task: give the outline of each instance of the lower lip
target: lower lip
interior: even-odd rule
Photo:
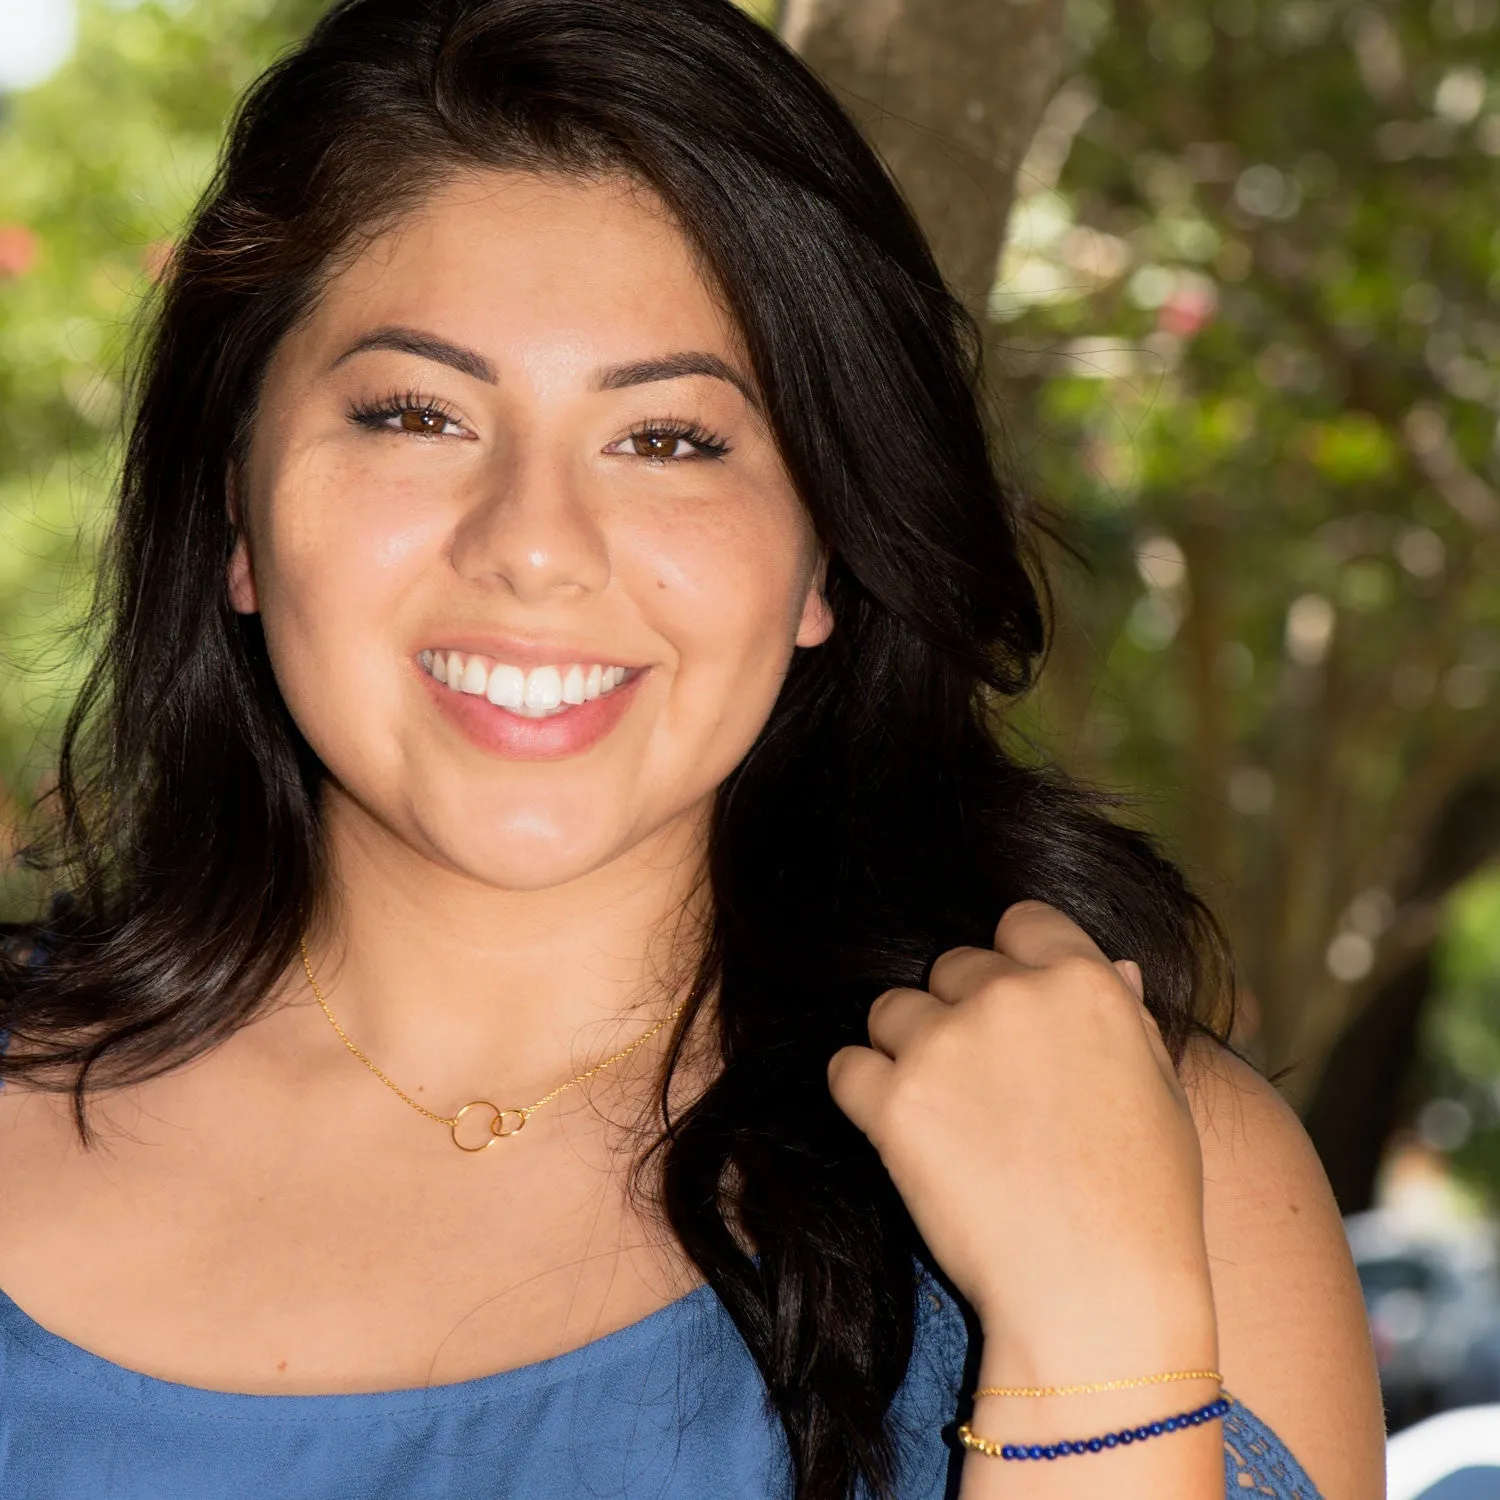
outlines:
[[[441,711],[469,741],[488,754],[514,759],[537,760],[559,759],[585,752],[605,737],[625,713],[636,689],[648,669],[641,669],[610,692],[542,719],[523,717],[490,703],[486,697],[453,690],[417,667]]]

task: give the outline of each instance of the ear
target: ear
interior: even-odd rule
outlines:
[[[811,647],[820,645],[827,640],[834,626],[833,614],[825,594],[828,555],[820,554],[804,601],[795,642],[797,647]]]
[[[258,613],[259,605],[245,527],[242,521],[241,482],[237,464],[230,462],[226,477],[226,510],[231,528],[232,546],[226,569],[226,581],[230,603],[235,611],[244,614]]]

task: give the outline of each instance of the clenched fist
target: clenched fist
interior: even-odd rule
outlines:
[[[1135,1374],[1162,1360],[1215,1358],[1217,1345],[1202,1218],[1202,1165],[1196,1125],[1154,1019],[1143,1004],[1140,970],[1132,962],[1111,963],[1080,928],[1051,907],[1027,901],[1005,912],[990,950],[965,947],[946,951],[933,967],[929,991],[901,988],[882,993],[869,1012],[870,1047],[844,1047],[829,1062],[829,1083],[837,1104],[872,1141],[934,1257],[978,1313],[986,1335],[985,1377],[1060,1383]]]

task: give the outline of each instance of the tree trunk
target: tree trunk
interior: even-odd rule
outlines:
[[[835,91],[881,153],[931,239],[943,274],[977,317],[985,311],[1014,194],[1014,179],[1056,80],[1062,57],[1064,0],[784,0],[781,34]]]
[[[1399,1117],[1416,1053],[1421,1017],[1430,994],[1436,919],[1441,903],[1457,886],[1494,859],[1500,847],[1500,774],[1490,771],[1470,780],[1455,792],[1436,819],[1416,866],[1416,874],[1402,901],[1419,942],[1409,947],[1402,963],[1376,990],[1330,1051],[1304,1115],[1305,1124],[1327,1170],[1342,1212],[1353,1212],[1369,1206],[1384,1145]]]
[[[1341,1214],[1355,1213],[1371,1207],[1377,1173],[1387,1139],[1398,1122],[1415,1053],[1421,1016],[1430,990],[1433,968],[1430,948],[1381,986],[1333,1048],[1303,1120],[1332,1186]]]

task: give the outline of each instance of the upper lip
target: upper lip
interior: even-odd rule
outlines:
[[[435,632],[424,639],[417,649],[439,652],[456,651],[464,655],[478,655],[521,668],[572,664],[634,667],[646,665],[618,654],[618,647],[599,647],[591,644],[517,636],[499,635],[459,631],[452,633]]]

